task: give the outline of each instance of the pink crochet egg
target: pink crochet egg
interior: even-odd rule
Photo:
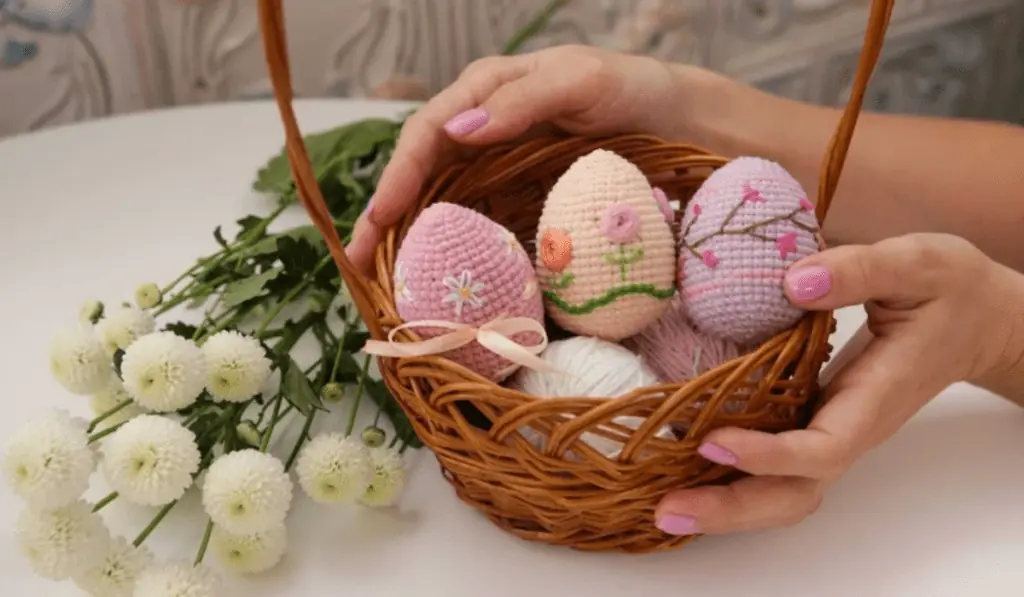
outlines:
[[[530,258],[510,231],[476,211],[452,203],[436,203],[422,211],[409,230],[396,256],[394,283],[396,306],[400,316],[406,323],[428,320],[462,323],[477,327],[501,317],[528,317],[543,325],[544,315],[542,299]],[[475,341],[441,355],[489,379],[500,381],[512,374],[518,367]],[[537,332],[522,332],[511,336],[512,340],[524,346],[535,346],[543,340]],[[415,331],[424,339],[451,332],[446,329],[416,326]]]
[[[577,159],[553,186],[546,200],[538,224],[536,267],[548,314],[561,327],[576,334],[617,341],[637,333],[658,318],[666,309],[668,299],[675,295],[675,243],[669,223],[672,215],[663,194],[655,192],[640,169],[614,152],[597,150]]]
[[[741,157],[730,162],[710,175],[687,204],[680,235],[679,286],[690,319],[702,332],[741,344],[761,342],[794,325],[804,312],[790,303],[784,294],[783,279],[789,264],[820,250],[819,226],[807,194],[798,182],[777,163],[754,157]]]
[[[670,300],[670,305],[661,318],[638,334],[624,340],[621,344],[640,356],[648,367],[657,374],[660,380],[666,383],[678,383],[687,381],[743,354],[742,348],[731,341],[707,335],[696,329],[686,316],[685,307],[678,296]]]

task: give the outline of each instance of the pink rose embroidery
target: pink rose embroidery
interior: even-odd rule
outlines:
[[[640,232],[641,224],[639,216],[633,207],[624,203],[616,203],[607,208],[602,216],[601,228],[603,235],[610,241],[617,244],[627,244],[636,240]]]
[[[708,267],[713,269],[716,268],[719,263],[719,259],[713,251],[707,250],[702,253],[702,260],[704,264]]]

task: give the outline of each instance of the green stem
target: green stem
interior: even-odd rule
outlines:
[[[137,548],[142,545],[142,544],[178,502],[178,500],[174,500],[163,507],[156,515],[147,526],[133,542],[133,545]]]
[[[357,387],[357,391],[347,425],[345,435],[350,436],[354,429],[356,417],[361,399],[364,392],[365,382],[367,378],[371,355],[365,355],[359,383]]]
[[[275,427],[278,421],[278,417],[282,400],[277,400],[275,403],[270,422],[262,437],[259,450],[265,453],[267,452],[270,440]]]
[[[104,412],[91,421],[87,429],[87,433],[92,433],[98,424],[119,412],[125,408],[133,402],[130,398],[119,403],[114,407]]]
[[[317,411],[313,409],[306,418],[303,428],[287,461],[285,467],[285,472],[290,471],[299,454],[302,447],[308,437],[309,432],[315,417]]]
[[[214,525],[212,519],[208,519],[205,529],[204,534],[194,562],[194,566],[199,566],[202,562],[204,558],[211,538]]]
[[[107,436],[112,434],[117,431],[120,427],[124,425],[127,421],[126,421],[110,427],[102,431],[93,434],[88,436],[88,443],[91,444]]]
[[[543,31],[547,26],[554,15],[567,4],[569,0],[552,0],[539,12],[535,16],[528,24],[517,32],[508,42],[503,51],[503,55],[510,55],[514,54],[528,41]]]
[[[96,513],[100,511],[105,507],[114,501],[119,496],[118,492],[113,492],[106,496],[97,502],[94,506],[92,512]]]
[[[190,287],[185,290],[191,290],[191,292],[182,292],[169,301],[163,303],[156,309],[152,313],[154,317],[158,317],[175,307],[183,303],[201,296],[205,293],[214,289],[233,278],[231,274],[225,274],[211,281],[198,284],[196,284],[194,288]]]

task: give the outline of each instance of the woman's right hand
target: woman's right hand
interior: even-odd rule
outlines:
[[[394,153],[381,178],[370,205],[358,221],[347,254],[362,271],[372,270],[372,252],[381,239],[383,229],[395,223],[417,199],[425,182],[443,158],[476,147],[517,138],[549,124],[575,134],[636,132],[676,138],[685,134],[683,123],[686,104],[679,75],[686,67],[674,67],[649,57],[625,55],[583,46],[561,46],[523,55],[484,58],[469,65],[454,83],[427,102],[404,125]]]

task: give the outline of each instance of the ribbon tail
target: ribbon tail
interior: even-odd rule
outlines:
[[[510,361],[519,365],[546,372],[556,372],[557,370],[548,362],[532,353],[530,349],[525,348],[509,338],[497,332],[489,330],[481,330],[477,335],[477,341],[487,349]]]
[[[474,341],[473,329],[460,330],[418,342],[396,342],[373,340],[368,340],[362,349],[365,353],[377,356],[398,358],[405,357],[418,357],[430,355],[435,355],[459,348]]]

